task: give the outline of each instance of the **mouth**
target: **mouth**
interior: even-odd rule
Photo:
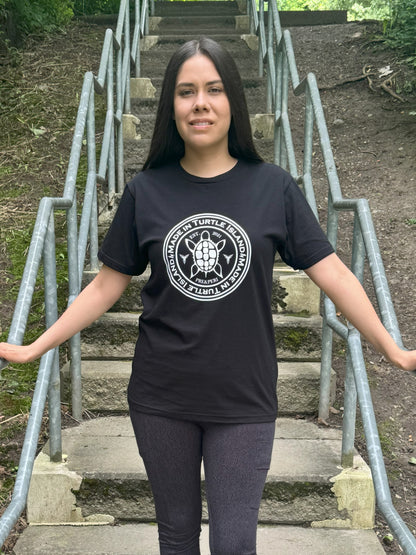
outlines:
[[[195,121],[191,121],[190,124],[191,126],[200,127],[207,127],[212,125],[212,122],[205,120],[193,120]]]

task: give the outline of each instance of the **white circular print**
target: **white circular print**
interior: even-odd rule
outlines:
[[[166,236],[163,247],[163,255],[170,281],[174,287],[190,298],[202,301],[211,301],[223,298],[231,293],[242,283],[249,269],[251,257],[251,246],[249,238],[243,229],[234,221],[224,216],[216,214],[197,214],[186,219],[177,224]]]

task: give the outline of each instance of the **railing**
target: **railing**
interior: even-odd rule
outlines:
[[[80,292],[82,275],[88,249],[90,269],[98,269],[97,196],[97,183],[108,183],[108,199],[110,204],[116,192],[120,192],[124,186],[122,114],[130,112],[130,69],[133,64],[136,76],[140,76],[140,39],[145,33],[148,26],[148,0],[135,0],[134,37],[130,41],[130,13],[128,0],[121,0],[115,34],[110,28],[106,31],[98,76],[94,77],[90,71],[85,74],[77,116],[63,195],[60,199],[46,197],[41,200],[8,338],[9,343],[22,344],[39,269],[43,257],[46,322],[47,328],[57,320],[55,244],[54,220],[56,211],[66,210],[67,216],[69,305]],[[25,507],[46,400],[48,396],[49,418],[50,456],[52,461],[62,461],[60,406],[60,382],[58,348],[45,354],[41,359],[27,428],[11,503],[0,520],[0,545],[2,545]],[[72,409],[74,418],[82,420],[81,394],[81,363],[80,338],[79,334],[70,340],[71,363]],[[94,92],[106,95],[106,116],[102,144],[96,145]],[[87,174],[84,191],[81,218],[78,226],[77,181],[84,143],[86,146]],[[97,145],[100,149],[100,157],[97,170],[96,157]],[[0,371],[8,364],[0,359]]]
[[[402,346],[401,337],[381,257],[368,203],[365,199],[351,200],[345,199],[342,195],[315,76],[310,72],[301,82],[299,78],[289,30],[282,32],[276,0],[269,0],[266,30],[264,12],[264,0],[259,0],[259,9],[257,13],[256,0],[247,0],[247,9],[250,19],[250,31],[258,35],[260,76],[264,75],[262,66],[267,65],[267,111],[275,115],[275,137],[274,146],[275,162],[289,171],[303,188],[306,197],[314,212],[318,216],[312,178],[313,132],[317,129],[328,185],[328,212],[327,233],[332,244],[336,249],[338,228],[338,215],[341,210],[354,213],[354,223],[351,270],[362,283],[364,264],[367,259],[383,324],[398,344]],[[322,351],[319,417],[326,420],[329,413],[330,376],[332,360],[333,330],[347,342],[347,352],[341,465],[349,468],[353,463],[357,395],[359,403],[378,506],[406,554],[416,555],[416,540],[393,506],[381,449],[365,366],[360,336],[357,330],[344,324],[337,318],[335,305],[325,296]],[[289,88],[290,82],[295,96],[305,95],[305,114],[303,156],[303,171],[299,175],[291,133],[288,109]]]

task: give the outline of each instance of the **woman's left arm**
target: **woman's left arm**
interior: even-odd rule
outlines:
[[[393,339],[384,327],[358,279],[354,275],[343,263],[336,254],[331,254],[304,271],[327,295],[350,323],[381,353],[394,365],[404,370],[411,371],[416,369],[416,351],[406,351],[398,347]]]

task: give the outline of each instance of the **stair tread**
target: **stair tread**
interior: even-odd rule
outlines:
[[[128,409],[126,392],[131,373],[131,358],[108,358],[96,359],[92,358],[82,360],[83,400],[83,405],[90,410],[102,413],[116,412],[126,414]],[[320,364],[310,354],[310,360],[305,361],[303,356],[295,357],[287,352],[287,360],[279,362],[279,378],[277,387],[280,415],[307,414],[315,414],[318,408],[319,398]],[[70,366],[68,362],[61,370],[61,382],[64,392],[62,398],[69,401]],[[331,375],[331,389],[330,398],[332,403],[335,396],[336,376],[332,370]]]
[[[82,359],[82,373],[84,377],[88,376],[91,377],[95,375],[110,377],[111,375],[116,376],[130,376],[132,363],[130,359],[122,360],[106,360]],[[286,379],[295,375],[300,376],[315,375],[320,373],[320,362],[310,361],[297,361],[293,362],[289,361],[279,361],[279,380]]]
[[[294,314],[277,313],[272,315],[273,321],[275,326],[291,322],[304,323],[310,326],[320,326],[322,322],[322,317],[318,315],[299,316]],[[127,324],[137,324],[139,318],[142,312],[138,311],[139,312],[106,312],[95,322],[105,322],[107,321],[112,322],[117,321],[124,322]]]
[[[65,429],[62,433],[63,451],[67,457],[68,469],[88,478],[97,477],[101,479],[147,479],[144,466],[138,454],[130,419],[125,416],[111,416],[94,419],[84,422],[78,427]],[[267,483],[281,482],[294,483],[301,481],[323,483],[340,473],[341,431],[335,428],[322,428],[309,421],[291,418],[279,418],[276,423],[276,429],[273,454],[268,476]]]
[[[157,527],[152,524],[128,524],[120,526],[85,526],[81,527],[31,526],[25,530],[14,549],[15,555],[44,555],[46,545],[49,553],[81,555],[158,555]],[[307,528],[296,526],[259,526],[257,537],[258,552],[262,555],[275,555],[277,546],[280,553],[291,555],[299,554],[318,555],[330,553],[334,555],[374,555],[383,554],[384,550],[372,530],[350,530]],[[208,525],[203,525],[201,537],[201,555],[209,555],[208,538]]]

